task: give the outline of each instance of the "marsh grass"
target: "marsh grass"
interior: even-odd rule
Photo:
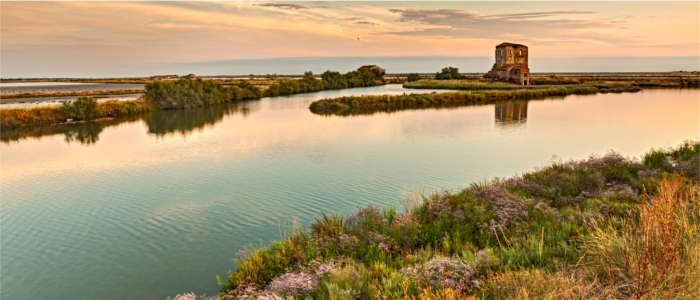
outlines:
[[[696,299],[698,290],[700,211],[697,198],[698,178],[679,171],[678,167],[700,157],[700,144],[690,142],[674,149],[656,150],[671,158],[668,171],[614,154],[577,161],[558,163],[518,177],[475,184],[459,192],[440,192],[429,195],[417,192],[405,198],[404,211],[366,207],[349,216],[324,215],[316,219],[307,229],[298,228],[270,246],[258,249],[242,262],[222,286],[221,299],[254,299],[259,296],[274,297],[276,287],[287,287],[285,291],[295,290],[289,296],[304,299],[622,299]]]
[[[536,89],[499,90],[484,90],[464,92],[457,92],[422,94],[385,95],[375,96],[357,96],[318,100],[311,103],[309,108],[313,113],[327,115],[338,115],[371,114],[377,112],[389,112],[409,109],[453,107],[468,105],[492,103],[500,101],[537,99],[556,96],[564,96],[574,94],[593,94],[599,92],[598,88],[590,86],[578,86],[576,87],[555,87]]]
[[[115,100],[102,102],[97,103],[93,97],[80,97],[75,101],[66,103],[61,106],[54,106],[25,109],[4,109],[0,110],[0,126],[4,130],[10,130],[34,127],[51,126],[69,123],[79,121],[92,121],[100,119],[127,117],[152,111],[153,107],[148,103],[142,99],[131,101],[119,101]]]

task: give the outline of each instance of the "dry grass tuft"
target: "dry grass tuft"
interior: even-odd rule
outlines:
[[[593,262],[593,270],[606,280],[606,285],[615,286],[622,298],[644,299],[653,298],[696,299],[700,298],[699,286],[700,276],[700,231],[698,203],[696,187],[689,184],[687,180],[677,175],[665,177],[658,185],[658,195],[642,197],[647,202],[639,206],[638,215],[622,220],[615,219],[599,223],[593,222],[593,234],[587,243]]]

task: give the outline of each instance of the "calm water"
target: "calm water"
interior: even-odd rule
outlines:
[[[514,175],[557,160],[580,159],[592,153],[603,154],[614,149],[628,156],[639,156],[652,147],[668,147],[700,136],[700,90],[649,90],[634,94],[610,94],[433,110],[421,110],[348,117],[322,117],[308,112],[308,104],[318,98],[355,94],[403,93],[401,86],[386,86],[265,99],[243,105],[200,110],[159,113],[124,123],[53,129],[30,137],[6,134],[0,146],[1,171],[0,176],[1,299],[160,299],[187,291],[214,294],[218,289],[215,276],[233,268],[233,255],[247,243],[261,244],[277,238],[296,216],[303,225],[322,213],[349,213],[368,204],[400,206],[402,196],[419,188],[456,190],[478,180]]]

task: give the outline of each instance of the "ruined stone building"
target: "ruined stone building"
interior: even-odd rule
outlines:
[[[490,71],[484,77],[496,79],[497,80],[516,83],[523,85],[530,85],[530,77],[528,65],[528,47],[524,45],[504,42],[496,46],[495,55],[495,63]]]

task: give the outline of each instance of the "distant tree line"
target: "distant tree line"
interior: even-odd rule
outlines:
[[[333,71],[327,71],[321,74],[321,80],[317,79],[311,71],[305,72],[303,79],[281,80],[271,85],[265,92],[265,96],[276,96],[319,91],[323,90],[373,86],[385,83],[383,79],[386,70],[376,66],[363,66],[357,70],[343,74]]]
[[[323,90],[373,86],[383,84],[384,69],[376,66],[363,66],[357,70],[343,74],[332,71],[325,71],[318,80],[311,71],[305,73],[302,79],[283,79],[272,84],[264,93],[258,88],[245,81],[241,81],[233,85],[223,85],[216,81],[198,79],[160,80],[145,84],[145,99],[155,107],[163,109],[177,109],[201,107],[217,104],[247,100],[258,99],[263,96],[276,96],[319,91]]]

